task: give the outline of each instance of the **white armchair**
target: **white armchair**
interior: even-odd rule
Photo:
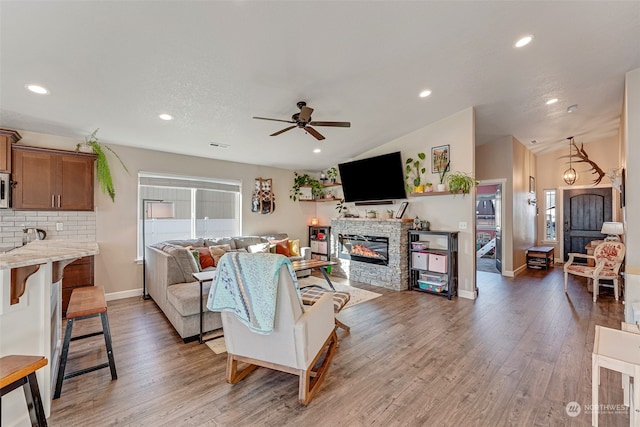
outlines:
[[[221,312],[225,341],[228,354],[226,378],[229,383],[234,384],[238,382],[259,366],[299,375],[299,402],[304,405],[308,404],[323,380],[337,346],[337,336],[335,330],[333,304],[331,294],[327,293],[312,306],[303,308],[291,275],[285,266],[281,266],[279,273],[279,279],[276,303],[276,311],[273,330],[269,335],[254,332],[231,312],[227,311]],[[250,364],[238,372],[238,362],[244,362]],[[324,352],[324,359],[319,368],[314,367]],[[247,286],[261,286],[261,283],[248,283]]]

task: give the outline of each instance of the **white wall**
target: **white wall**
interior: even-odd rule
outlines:
[[[96,238],[100,246],[100,252],[95,261],[95,284],[104,286],[107,293],[133,291],[137,295],[142,287],[142,267],[136,260],[137,218],[138,213],[137,174],[141,171],[238,180],[242,181],[242,231],[246,236],[276,232],[286,232],[293,238],[300,238],[302,243],[306,243],[307,225],[315,214],[314,203],[295,203],[288,198],[293,179],[293,172],[288,170],[181,155],[114,145],[110,145],[124,161],[130,173],[126,173],[116,160],[110,162],[116,194],[115,204],[96,187],[95,199],[96,209]],[[276,204],[275,213],[268,215],[251,213],[251,199],[255,177],[272,178]],[[22,139],[19,144],[73,150],[78,141],[72,139],[35,133],[21,130]]]
[[[401,151],[403,162],[409,157],[414,157],[419,152],[423,152],[429,156],[432,147],[450,144],[451,170],[475,174],[475,118],[473,108],[469,108],[362,154],[357,158],[365,158],[397,151]],[[458,231],[459,222],[467,222],[467,230],[460,230],[459,239],[459,293],[461,297],[474,298],[475,284],[475,192],[464,197],[448,195],[408,198],[409,204],[404,218],[412,218],[418,216],[431,222],[431,230]],[[329,225],[332,218],[336,217],[335,203],[317,203],[317,215],[322,225]],[[385,205],[366,207],[382,213],[387,209],[397,210],[402,200],[398,200],[394,206]],[[384,179],[384,171],[371,171],[371,185],[375,185],[376,181]],[[434,183],[438,182],[437,174],[430,174],[429,161],[427,158],[427,179]],[[365,208],[358,208],[362,217],[365,212]],[[356,210],[352,204],[348,204],[351,210]]]

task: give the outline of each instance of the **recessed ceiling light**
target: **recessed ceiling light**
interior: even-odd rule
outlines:
[[[321,151],[321,149],[319,148],[317,148],[313,150],[313,153],[320,153]]]
[[[210,143],[210,146],[217,148],[229,148],[230,146],[229,144],[219,143]]]
[[[173,116],[169,115],[170,114],[162,113],[164,114],[160,114],[159,117],[161,119],[167,121],[173,120]]]
[[[535,140],[531,140],[531,144],[537,144],[538,141],[534,139]]]
[[[515,47],[518,48],[522,47],[528,44],[532,41],[533,37],[532,35],[527,35],[518,40],[515,44]]]
[[[578,107],[578,105],[576,104],[574,104],[572,105],[567,108],[567,112],[570,113],[572,113],[576,111]]]
[[[559,101],[558,100],[557,98],[552,98],[554,99],[548,99],[550,100],[546,101],[546,105],[550,105],[554,104]]]
[[[432,92],[430,91],[432,90],[425,90],[423,91],[418,95],[422,98],[428,97]]]
[[[46,94],[50,94],[49,90],[44,87],[38,85],[32,84],[27,84],[26,86],[25,84],[26,89],[34,93],[43,95]]]

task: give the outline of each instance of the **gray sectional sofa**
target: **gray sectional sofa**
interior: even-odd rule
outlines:
[[[265,236],[245,236],[208,239],[172,240],[149,245],[145,248],[146,274],[146,284],[148,292],[151,297],[160,308],[183,340],[188,341],[197,337],[199,333],[199,283],[193,279],[192,273],[198,272],[198,266],[188,247],[205,247],[228,244],[232,250],[242,250],[251,245],[287,238],[287,234],[280,233],[275,235]],[[208,332],[222,327],[220,314],[209,311],[204,307],[204,322],[203,331]],[[310,259],[311,251],[306,247],[301,247],[301,257],[290,257],[291,260]],[[211,283],[205,283],[203,287],[203,304],[205,306]],[[299,277],[310,275],[309,271],[297,272]]]

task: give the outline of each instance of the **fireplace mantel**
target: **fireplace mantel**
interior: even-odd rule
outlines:
[[[331,270],[333,274],[356,281],[399,291],[407,289],[408,283],[408,232],[414,220],[408,219],[400,219],[338,218],[332,220],[331,236],[332,252],[335,256],[332,260],[339,263]],[[337,257],[339,246],[339,234],[387,237],[389,239],[388,256],[388,265],[379,265],[352,260],[346,260]]]

